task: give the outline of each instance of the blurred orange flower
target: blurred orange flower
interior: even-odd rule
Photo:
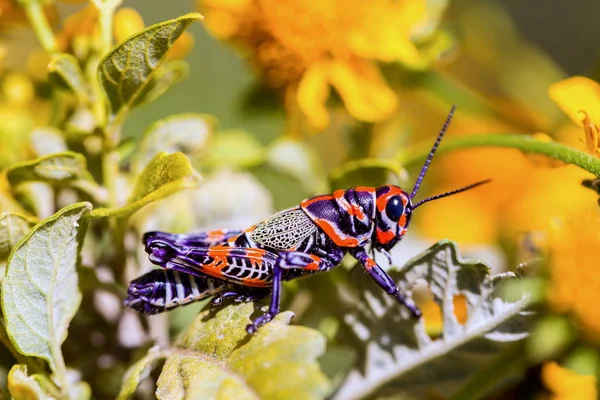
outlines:
[[[590,177],[589,173],[575,166],[565,166],[549,169],[547,165],[556,166],[560,163],[540,163],[516,150],[483,148],[458,151],[436,160],[435,171],[442,171],[439,177],[444,183],[444,187],[438,187],[435,191],[446,191],[481,179],[492,178],[492,183],[472,191],[429,205],[427,214],[418,216],[418,224],[422,233],[436,238],[449,237],[464,243],[493,243],[502,237],[514,242],[524,232],[550,232],[557,224],[570,224],[579,210],[596,206],[597,194],[581,185],[582,180]],[[550,85],[549,95],[572,120],[560,128],[555,136],[561,142],[600,157],[600,136],[597,124],[600,120],[600,85],[595,81],[581,77],[574,77]],[[510,127],[506,128],[491,120],[478,121],[473,117],[459,115],[451,133],[462,135],[479,132],[510,131]],[[549,243],[543,243],[543,251]],[[539,138],[542,134],[534,134]]]
[[[282,2],[275,0],[198,0],[199,5],[206,17],[206,26],[215,37],[239,45],[270,87],[282,90],[315,129],[323,129],[330,123],[326,105],[332,86],[339,94],[348,112],[356,119],[369,122],[377,122],[389,118],[399,105],[395,92],[388,87],[377,66],[376,61],[391,62],[398,61],[412,67],[420,67],[424,61],[412,39],[417,30],[427,23],[426,2],[422,0],[334,0],[306,1],[294,0]]]
[[[551,393],[550,400],[593,400],[597,399],[596,382],[595,376],[589,375],[580,375],[568,369],[564,368],[553,362],[549,362],[544,365],[542,369],[542,380]]]
[[[573,219],[557,225],[552,233],[550,247],[550,281],[547,294],[548,302],[556,311],[573,313],[581,327],[583,334],[591,340],[600,343],[600,312],[597,306],[598,293],[600,293],[600,277],[597,260],[600,247],[600,209],[596,205],[592,207],[582,208]]]

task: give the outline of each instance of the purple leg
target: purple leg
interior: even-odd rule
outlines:
[[[371,258],[367,254],[364,248],[355,248],[349,252],[363,265],[365,269],[378,285],[388,294],[392,296],[409,309],[415,318],[420,318],[422,314],[418,307],[413,302],[402,295],[392,278]]]
[[[268,312],[254,320],[253,323],[248,325],[246,329],[249,334],[255,333],[259,327],[272,320],[279,311],[280,303],[282,274],[284,270],[308,268],[315,271],[321,271],[329,269],[337,265],[341,260],[342,254],[332,253],[323,258],[312,256],[302,252],[291,251],[293,252],[281,252],[273,268],[273,282],[271,300]]]
[[[264,314],[254,320],[251,324],[247,325],[246,330],[248,334],[254,334],[258,329],[260,327],[273,319],[279,312],[281,291],[282,269],[279,265],[281,258],[279,258],[276,263],[273,269],[273,279],[271,299],[268,311]]]

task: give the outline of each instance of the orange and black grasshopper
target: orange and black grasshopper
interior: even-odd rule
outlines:
[[[282,282],[313,273],[326,271],[338,266],[347,252],[359,261],[374,281],[387,293],[404,305],[418,318],[422,314],[414,303],[404,296],[390,277],[367,253],[367,246],[390,257],[388,252],[406,233],[413,211],[424,203],[468,190],[489,181],[478,182],[465,187],[412,203],[433,157],[451,121],[454,111],[453,107],[429,154],[411,194],[394,185],[378,187],[358,187],[315,197],[302,201],[299,206],[282,211],[246,230],[232,231],[221,230],[189,234],[173,234],[161,232],[149,232],[144,235],[143,243],[151,261],[165,269],[152,271],[131,282],[126,305],[145,314],[153,314],[214,295],[213,304],[219,304],[226,298],[232,298],[237,302],[255,300],[271,295],[269,310],[246,327],[249,333],[254,333],[258,328],[272,319],[279,311]]]

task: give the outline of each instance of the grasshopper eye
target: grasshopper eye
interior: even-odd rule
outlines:
[[[391,197],[386,206],[385,212],[387,217],[392,221],[398,222],[400,218],[404,211],[404,205],[399,195]]]

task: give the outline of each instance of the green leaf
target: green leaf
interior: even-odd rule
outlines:
[[[125,400],[131,398],[134,394],[140,382],[147,378],[159,360],[166,358],[167,354],[164,352],[159,351],[158,347],[154,347],[149,350],[148,354],[137,362],[126,371],[124,375],[121,389],[117,398],[119,400]]]
[[[148,86],[158,86],[153,78],[163,63],[169,50],[175,41],[193,21],[203,19],[199,13],[190,13],[175,19],[153,25],[134,35],[114,48],[101,60],[98,71],[99,80],[108,98],[112,116],[130,108],[138,102],[141,96],[149,93]]]
[[[249,168],[260,164],[265,161],[266,154],[265,150],[261,143],[251,134],[242,130],[226,130],[218,132],[215,136],[211,145],[210,152],[203,158],[202,163],[210,167],[220,167],[225,166],[243,168]]]
[[[38,157],[46,156],[54,154],[67,152],[68,149],[61,131],[55,128],[47,126],[42,127],[38,127],[33,130],[30,135],[30,143],[35,152]]]
[[[134,170],[140,170],[159,152],[164,151],[168,153],[181,152],[190,158],[193,159],[206,149],[209,141],[214,132],[217,123],[215,118],[206,114],[187,113],[170,116],[151,125],[144,135],[136,150],[134,162],[135,165]]]
[[[189,76],[189,66],[187,62],[180,60],[172,61],[164,65],[153,74],[144,88],[131,106],[135,106],[154,101],[168,91],[171,87],[185,79]]]
[[[74,94],[80,101],[84,101],[87,97],[87,88],[83,72],[82,71],[76,58],[70,54],[54,54],[48,66],[49,72],[48,78],[50,83],[54,84],[56,87],[67,90]]]
[[[156,394],[159,399],[201,398],[206,399],[226,398],[245,399],[322,399],[330,392],[329,381],[322,373],[316,360],[325,351],[325,338],[317,331],[307,328],[288,325],[293,314],[289,312],[280,313],[274,320],[264,326],[250,338],[244,330],[254,309],[253,303],[230,305],[215,312],[210,310],[200,313],[188,330],[176,344],[180,349],[168,358],[158,381]]]
[[[47,397],[37,379],[32,376],[28,376],[27,370],[27,366],[23,364],[15,364],[10,370],[7,379],[7,383],[10,394],[14,400],[25,400],[44,399]]]
[[[358,399],[381,394],[401,392],[419,398],[435,395],[448,397],[478,371],[513,344],[525,339],[529,334],[531,314],[526,309],[531,300],[526,295],[515,301],[509,301],[500,296],[502,283],[517,277],[511,272],[490,277],[488,266],[477,260],[462,260],[455,243],[444,239],[408,262],[402,270],[389,272],[402,292],[407,292],[418,279],[425,279],[442,314],[443,332],[439,338],[432,340],[427,334],[422,320],[417,321],[409,315],[408,311],[386,294],[360,271],[355,274],[353,285],[337,289],[345,295],[343,302],[350,311],[341,318],[347,326],[339,329],[343,340],[359,351],[359,365],[350,371],[334,398],[339,399]],[[464,325],[459,323],[455,316],[453,298],[458,295],[465,295],[468,311],[468,318]]]
[[[406,172],[395,162],[379,159],[360,159],[362,160],[348,162],[330,171],[328,178],[331,190],[344,189],[359,186],[368,186],[377,187],[386,184],[396,184],[406,179]]]
[[[156,155],[150,162],[138,178],[137,182],[127,205],[118,209],[99,208],[94,210],[90,213],[90,217],[94,218],[111,217],[121,217],[129,215],[151,202],[165,197],[184,189],[197,187],[201,179],[200,175],[194,170],[186,156],[181,153],[168,154],[163,152]]]
[[[0,215],[0,260],[5,260],[14,246],[29,232],[31,228],[37,221],[33,218],[24,215],[5,212]]]
[[[6,322],[7,332],[14,346],[21,354],[43,358],[47,361],[62,385],[66,385],[66,370],[61,351],[61,345],[66,338],[68,326],[81,301],[76,270],[80,246],[85,229],[80,227],[81,218],[92,209],[91,203],[82,202],[66,207],[37,225],[18,243],[11,253],[8,262],[6,275],[2,282],[2,309]]]
[[[41,157],[34,160],[24,162],[16,164],[7,171],[7,177],[10,184],[14,187],[20,183],[32,181],[42,181],[47,183],[59,185],[78,180],[93,180],[87,169],[87,165],[85,157],[79,153],[71,152],[65,152]]]

